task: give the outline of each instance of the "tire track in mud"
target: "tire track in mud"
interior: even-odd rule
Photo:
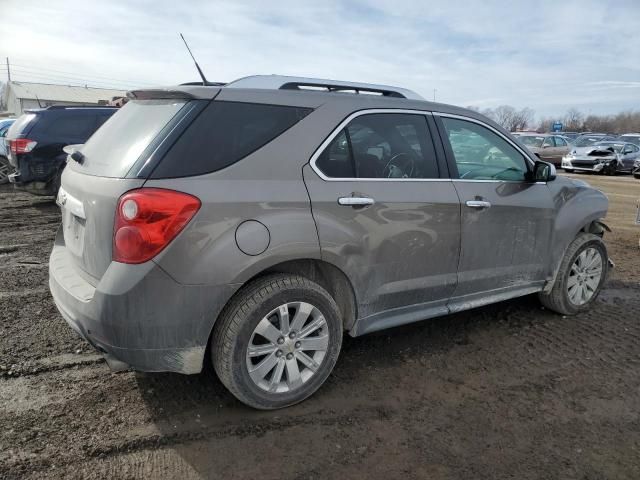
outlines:
[[[14,226],[0,231],[0,246],[22,245],[0,256],[0,363],[15,364],[19,376],[0,375],[0,478],[255,478],[324,478],[328,477],[415,478],[640,478],[640,368],[640,344],[637,233],[614,232],[609,250],[619,264],[594,310],[568,319],[543,310],[533,296],[354,339],[346,338],[337,368],[320,391],[305,403],[278,412],[257,412],[243,407],[225,391],[211,370],[195,377],[166,374],[111,373],[90,347],[70,330],[55,310],[47,291],[47,260],[59,217],[55,203],[0,189],[0,221]]]

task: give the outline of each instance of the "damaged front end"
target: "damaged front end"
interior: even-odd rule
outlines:
[[[581,155],[571,154],[564,157],[562,161],[562,167],[569,170],[584,171],[608,174],[614,174],[624,166],[620,156],[613,147],[597,146],[590,149]]]

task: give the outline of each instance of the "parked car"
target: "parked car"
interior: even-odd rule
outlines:
[[[67,155],[63,150],[66,145],[83,143],[118,109],[110,107],[82,107],[53,106],[41,109],[28,110],[9,128],[6,138],[9,149],[9,160],[16,172],[9,175],[9,179],[16,187],[38,195],[55,195],[59,187],[61,173],[65,166]]]
[[[0,121],[0,184],[8,183],[8,177],[12,170],[12,168],[9,162],[7,149],[5,141],[6,134],[9,128],[16,119],[4,119]]]
[[[640,179],[640,159],[636,159],[632,168],[632,173],[635,179]]]
[[[612,141],[616,140],[616,137],[604,134],[595,133],[597,134],[584,134],[577,138],[572,145],[568,154],[563,157],[562,162],[568,161],[570,164],[576,157],[582,157],[588,154],[595,145],[601,142]]]
[[[570,145],[567,139],[558,134],[522,134],[518,138],[531,152],[542,160],[560,166],[562,159],[570,150]]]
[[[632,173],[634,163],[640,156],[640,147],[632,143],[628,143],[617,141],[603,141],[597,143],[590,147],[582,148],[580,154],[569,155],[563,158],[562,163],[562,167],[566,172],[581,171],[586,171],[611,175],[618,173]]]
[[[537,292],[548,309],[568,315],[589,309],[599,293],[609,267],[603,237],[607,197],[581,181],[556,176],[554,166],[539,159],[491,120],[472,110],[428,102],[409,90],[386,86],[275,76],[254,76],[219,86],[185,86],[129,92],[131,100],[83,145],[64,170],[58,198],[63,220],[49,260],[50,288],[57,307],[71,327],[104,354],[110,367],[195,374],[211,361],[222,383],[243,403],[261,409],[281,408],[304,400],[323,384],[337,361],[344,332],[354,336]]]
[[[603,141],[615,140],[617,138],[615,136],[602,133],[591,133],[587,134],[582,134],[574,140],[573,145],[576,148],[590,147],[596,143]]]
[[[640,146],[640,133],[626,133],[628,134],[623,134],[618,137],[619,142],[620,141],[629,142],[634,144]]]
[[[581,135],[579,132],[563,132],[565,131],[557,133],[569,140],[569,143],[573,143],[574,140]]]

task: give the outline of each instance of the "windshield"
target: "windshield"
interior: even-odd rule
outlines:
[[[521,142],[525,144],[527,146],[537,147],[541,147],[544,141],[544,137],[540,136],[520,136],[519,138]]]
[[[620,143],[608,142],[599,142],[593,146],[611,148],[613,148],[615,152],[619,153],[623,151],[624,144]]]
[[[599,143],[606,140],[611,140],[611,137],[601,136],[584,136],[577,139],[575,143],[575,147],[581,147],[590,146],[596,143]]]
[[[68,162],[73,169],[92,175],[110,177],[124,177],[140,156],[158,134],[179,111],[186,104],[186,100],[166,99],[160,100],[131,100],[100,127],[80,149],[84,157],[84,161],[81,165],[76,162]]]

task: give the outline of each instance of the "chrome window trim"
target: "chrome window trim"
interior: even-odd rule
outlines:
[[[421,110],[408,109],[386,108],[378,108],[374,109],[365,109],[354,112],[344,119],[331,133],[316,150],[310,159],[309,163],[314,172],[324,181],[339,182],[451,182],[452,178],[362,178],[352,177],[340,178],[328,177],[317,167],[316,163],[317,159],[329,145],[350,122],[357,117],[369,114],[378,114],[382,113],[397,114],[411,114],[425,116],[430,116],[433,112]],[[437,162],[435,156],[433,160]]]

